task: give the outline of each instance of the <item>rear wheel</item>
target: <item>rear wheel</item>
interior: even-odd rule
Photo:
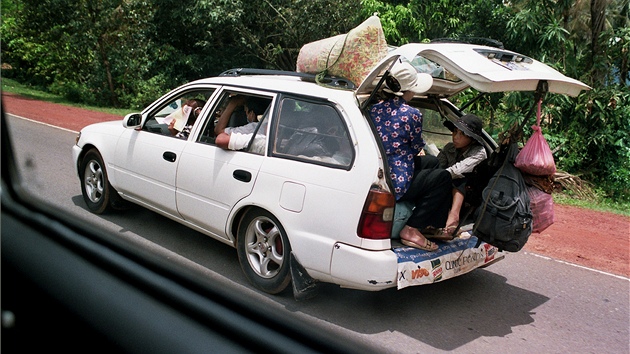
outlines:
[[[91,212],[98,214],[102,214],[109,209],[111,196],[113,189],[108,181],[107,174],[101,155],[95,148],[86,153],[82,161],[80,169],[81,176],[80,177],[83,198]]]
[[[238,230],[237,249],[239,261],[246,276],[251,283],[258,288],[270,294],[276,294],[286,289],[290,281],[290,265],[289,258],[291,250],[286,233],[276,218],[267,211],[252,208],[244,217]]]

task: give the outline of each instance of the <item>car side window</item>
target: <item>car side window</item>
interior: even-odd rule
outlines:
[[[144,125],[143,130],[150,132],[178,138],[187,139],[191,129],[194,124],[199,117],[208,99],[215,90],[207,88],[203,89],[192,90],[181,93],[168,99],[162,104],[154,110],[150,112]]]
[[[281,103],[279,116],[275,124],[275,137],[272,153],[276,156],[296,159],[333,166],[349,167],[353,157],[352,143],[342,117],[338,111],[331,105],[324,103],[291,98],[284,98]]]
[[[201,133],[198,141],[202,143],[215,144],[218,135],[224,133],[230,136],[230,142],[229,149],[243,151],[247,151],[263,155],[265,152],[268,117],[270,116],[272,98],[265,96],[246,93],[229,90],[225,90],[217,100],[217,104],[212,109],[212,117],[206,121]]]

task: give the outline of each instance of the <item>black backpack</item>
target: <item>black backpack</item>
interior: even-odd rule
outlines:
[[[533,216],[530,206],[530,201],[525,183],[521,173],[513,164],[518,151],[518,146],[513,142],[509,147],[507,153],[501,165],[482,192],[482,203],[475,212],[475,225],[472,232],[478,239],[505,251],[514,252],[520,251],[527,241],[532,231],[532,222]]]

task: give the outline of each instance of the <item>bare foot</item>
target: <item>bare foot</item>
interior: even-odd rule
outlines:
[[[459,222],[459,215],[451,215],[450,212],[446,223],[445,229],[450,229],[454,230],[458,226]]]
[[[457,214],[453,215],[452,213],[449,213],[446,225],[443,229],[443,233],[449,236],[453,236],[459,224],[459,215]]]

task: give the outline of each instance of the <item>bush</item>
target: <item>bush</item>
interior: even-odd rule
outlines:
[[[140,81],[136,82],[134,87],[131,92],[120,96],[120,101],[122,106],[137,109],[142,109],[175,87],[168,87],[168,81],[164,74],[160,74],[145,81]]]
[[[630,140],[629,136],[630,126],[630,89],[626,87],[607,87],[603,89],[594,89],[581,95],[574,100],[564,98],[554,102],[549,113],[553,115],[550,136],[550,145],[557,150],[557,160],[560,168],[571,173],[579,173],[581,177],[594,183],[606,193],[609,198],[620,201],[630,201]]]
[[[54,81],[47,89],[52,93],[61,96],[67,99],[71,102],[78,103],[82,103],[85,101],[84,96],[86,96],[82,93],[83,89],[79,84],[72,82],[66,82]]]

